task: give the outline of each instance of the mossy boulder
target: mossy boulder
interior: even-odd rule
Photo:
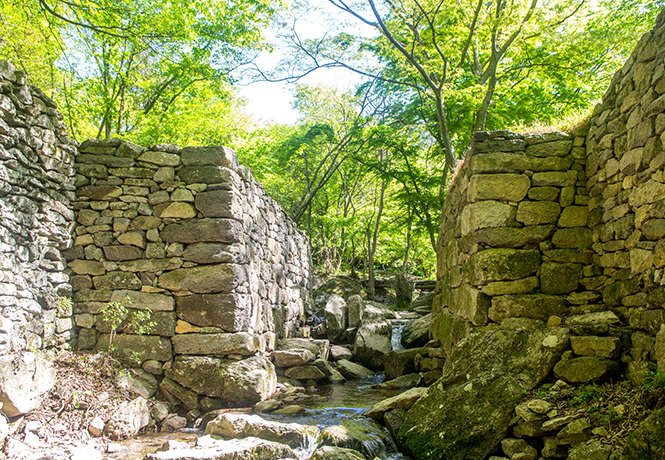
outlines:
[[[530,333],[504,330],[473,334],[460,342],[453,352],[450,366],[445,369],[443,377],[428,389],[427,393],[408,411],[404,423],[398,433],[397,441],[407,453],[417,459],[434,459],[461,460],[471,458],[485,458],[492,453],[506,436],[515,407],[526,393],[536,387],[550,372],[569,344],[569,331],[564,328],[548,328]]]

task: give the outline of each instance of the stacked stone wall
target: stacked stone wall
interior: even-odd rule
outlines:
[[[475,133],[464,164],[460,168],[446,199],[438,242],[439,246],[437,290],[433,308],[435,338],[442,339],[445,348],[450,349],[454,336],[461,337],[472,327],[504,322],[508,318],[518,317],[546,321],[553,315],[566,316],[573,305],[579,303],[579,276],[585,265],[591,262],[591,231],[586,227],[588,198],[584,172],[585,156],[584,141],[585,129],[580,129],[571,135],[557,132],[541,134],[523,135],[507,132]]]
[[[0,322],[0,355],[49,347],[56,344],[70,342],[72,332],[71,306],[60,299],[72,295],[68,277],[64,273],[65,261],[60,252],[70,245],[74,215],[69,204],[75,199],[73,183],[73,160],[76,149],[75,144],[68,138],[62,116],[56,109],[56,104],[39,89],[27,83],[27,77],[6,61],[0,61]]]
[[[87,141],[80,145],[76,168],[76,225],[74,245],[66,254],[73,284],[79,349],[104,349],[108,346],[110,327],[104,320],[107,304],[130,298],[129,311],[151,308],[156,325],[148,335],[129,334],[121,339],[119,353],[136,352],[146,368],[160,375],[163,364],[168,368],[175,355],[199,355],[240,358],[272,348],[276,336],[289,337],[296,333],[310,295],[310,257],[308,240],[254,179],[249,168],[239,165],[234,151],[223,147],[178,147],[170,145],[158,145],[147,148],[116,139]]]

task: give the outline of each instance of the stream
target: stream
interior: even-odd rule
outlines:
[[[355,380],[334,384],[323,384],[307,389],[307,396],[292,402],[285,401],[284,408],[294,404],[303,408],[294,415],[283,415],[271,413],[261,414],[263,419],[287,423],[293,423],[316,426],[323,431],[328,427],[342,426],[344,431],[360,441],[352,447],[365,455],[367,459],[371,460],[377,457],[382,460],[402,460],[408,458],[399,453],[388,431],[372,419],[362,415],[364,410],[385,399],[399,394],[402,390],[374,388],[385,380],[383,373],[379,373],[370,378]],[[142,460],[146,454],[154,452],[165,442],[169,440],[184,441],[193,446],[197,437],[205,435],[204,431],[189,429],[176,433],[159,433],[147,434],[119,443],[124,448],[116,453],[106,454],[105,458],[119,460]],[[401,349],[401,333],[409,320],[394,320],[392,341],[393,349]],[[300,460],[307,460],[319,446],[316,439],[311,439],[307,445],[295,450]]]

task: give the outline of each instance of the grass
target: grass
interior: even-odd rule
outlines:
[[[510,131],[523,134],[532,134],[557,131],[568,133],[572,132],[576,129],[588,124],[592,113],[588,111],[574,111],[563,117],[552,121],[548,123],[537,121],[527,125],[522,122],[517,122],[506,129]]]

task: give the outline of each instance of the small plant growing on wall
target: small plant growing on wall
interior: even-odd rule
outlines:
[[[109,343],[107,351],[107,359],[111,359],[123,337],[127,334],[133,334],[142,335],[149,334],[151,329],[157,325],[152,319],[152,310],[148,309],[144,310],[131,310],[127,307],[131,304],[131,298],[127,296],[120,302],[109,302],[106,307],[102,310],[103,321],[109,325],[111,329],[109,339]],[[137,351],[132,351],[132,359],[140,365],[140,361]],[[122,330],[122,334],[118,335],[119,330]]]

